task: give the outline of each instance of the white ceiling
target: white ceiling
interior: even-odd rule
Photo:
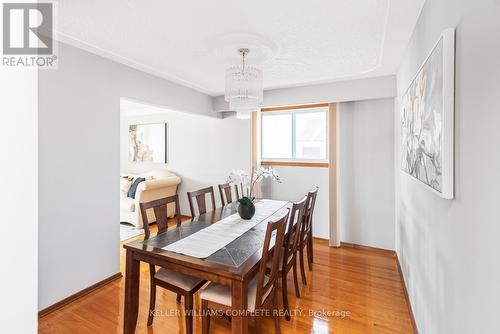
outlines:
[[[255,0],[251,1],[223,0],[142,1],[138,0],[59,0],[58,38],[62,41],[212,95],[220,95],[224,89],[224,69],[239,62],[236,53],[237,47],[250,47],[251,51],[248,60],[264,71],[264,86],[268,89],[335,81],[350,78],[370,77],[395,73],[423,4],[425,0]]]

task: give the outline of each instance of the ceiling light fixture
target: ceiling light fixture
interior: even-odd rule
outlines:
[[[237,50],[242,57],[242,65],[228,68],[225,73],[226,82],[225,85],[225,99],[229,104],[229,109],[236,112],[237,118],[244,119],[249,119],[251,115],[251,112],[258,111],[263,100],[263,75],[261,70],[251,66],[246,66],[245,62],[245,58],[250,51],[248,48],[241,48]]]

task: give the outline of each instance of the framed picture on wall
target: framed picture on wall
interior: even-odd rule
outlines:
[[[168,137],[167,132],[167,123],[155,123],[151,124],[135,124],[129,125],[129,162],[146,163],[167,163],[167,149],[168,145],[167,141]]]
[[[454,29],[447,29],[441,35],[422,65],[402,98],[401,105],[401,137],[401,169],[405,172],[425,185],[432,191],[444,198],[451,200],[454,196],[454,98],[455,38]]]

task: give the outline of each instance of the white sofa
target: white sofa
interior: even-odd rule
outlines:
[[[153,200],[170,196],[175,195],[177,191],[177,187],[181,180],[177,175],[166,170],[156,170],[141,174],[121,173],[122,177],[126,176],[133,177],[143,177],[147,180],[138,184],[135,196],[135,199],[128,197],[124,198],[120,198],[120,222],[130,223],[138,228],[143,228],[142,216],[141,216],[139,203],[147,202]],[[175,214],[175,205],[172,203],[167,206],[167,212],[169,217],[173,217]],[[154,222],[155,218],[153,210],[147,210],[148,221]]]

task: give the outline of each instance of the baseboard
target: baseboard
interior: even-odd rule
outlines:
[[[380,254],[395,256],[395,251],[393,250],[386,249],[369,246],[362,245],[351,243],[346,242],[342,242],[340,243],[341,247],[345,247],[358,249],[365,250],[373,252],[376,252]]]
[[[405,297],[408,307],[412,324],[414,334],[418,334],[418,330],[414,315],[410,301],[408,293],[406,286],[406,282],[405,282],[399,259],[396,252],[396,260],[398,268],[398,269],[403,286]]]
[[[122,277],[122,273],[119,272],[103,280],[96,283],[91,286],[80,291],[42,310],[38,312],[38,317],[41,318],[61,308],[82,297],[96,290],[113,281]]]

